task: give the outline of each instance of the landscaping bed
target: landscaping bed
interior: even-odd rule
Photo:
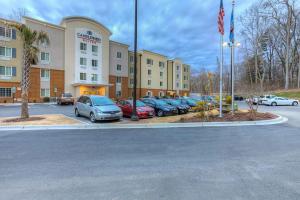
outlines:
[[[24,119],[14,117],[6,118],[0,118],[0,126],[14,126],[33,125],[72,125],[81,124],[80,121],[67,117],[64,115],[59,114],[55,115],[41,115],[31,116],[30,118]]]
[[[177,123],[181,123],[200,122],[225,122],[244,121],[256,121],[267,120],[276,119],[278,116],[275,115],[270,113],[261,113],[257,112],[254,120],[252,116],[249,112],[238,112],[233,115],[230,113],[224,113],[222,118],[221,118],[218,116],[200,117],[197,115],[196,115],[192,117],[184,117],[180,119]]]

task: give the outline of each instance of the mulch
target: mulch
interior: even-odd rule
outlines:
[[[38,121],[46,119],[42,117],[31,117],[29,118],[23,118],[25,119],[21,118],[18,118],[8,119],[1,122],[7,123],[18,122],[23,122]]]
[[[270,113],[256,113],[256,115],[255,119],[252,119],[250,113],[237,113],[233,115],[230,113],[225,113],[224,115],[223,113],[223,118],[217,117],[218,116],[212,117],[210,117],[207,119],[200,118],[195,116],[196,117],[188,118],[183,118],[179,121],[177,121],[182,123],[196,122],[225,122],[244,121],[254,121],[269,120],[277,118],[278,116],[275,115]]]

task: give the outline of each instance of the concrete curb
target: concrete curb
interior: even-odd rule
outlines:
[[[288,121],[288,118],[284,117],[278,115],[278,118],[270,120],[254,121],[249,121],[227,122],[213,122],[181,123],[177,123],[143,124],[90,124],[70,125],[50,126],[46,125],[40,126],[29,125],[23,126],[0,126],[0,131],[19,130],[71,130],[78,129],[82,130],[87,129],[138,129],[153,128],[151,129],[160,128],[184,128],[207,127],[228,127],[251,126],[255,126],[274,125],[284,123]]]

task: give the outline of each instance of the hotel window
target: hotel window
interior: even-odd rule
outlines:
[[[130,67],[130,73],[133,74],[134,72],[134,68],[132,67]]]
[[[0,66],[0,76],[4,76],[9,77],[16,76],[16,67],[10,67]]]
[[[134,61],[134,56],[130,56],[130,62],[133,63]]]
[[[116,83],[121,83],[122,81],[122,77],[116,77]]]
[[[161,86],[163,86],[163,82],[161,80],[160,85]]]
[[[151,91],[147,91],[147,96],[151,96],[150,97],[152,96],[152,92]]]
[[[86,80],[86,73],[80,73],[80,80]]]
[[[49,80],[50,78],[50,70],[46,69],[41,69],[41,79],[45,80]]]
[[[148,58],[147,61],[148,66],[149,65],[153,65],[153,60]]]
[[[4,38],[16,39],[16,30],[14,29],[4,27],[0,27],[0,39],[1,37]]]
[[[122,69],[121,65],[118,64],[117,67],[117,71],[121,71]]]
[[[186,72],[186,67],[184,67],[184,72]]]
[[[122,58],[122,53],[121,52],[117,52],[117,58]]]
[[[87,49],[87,44],[85,43],[80,43],[80,50],[82,51],[86,51]]]
[[[12,93],[11,88],[0,88],[0,97],[11,97],[12,95]]]
[[[184,76],[184,80],[187,80],[187,78],[188,77]]]
[[[151,83],[151,80],[148,80],[148,84],[150,87]]]
[[[93,81],[98,81],[98,77],[97,74],[92,74],[91,79]]]
[[[148,70],[148,75],[151,75],[152,71],[150,70]]]
[[[94,53],[98,53],[98,46],[92,45],[92,52]]]
[[[116,91],[116,97],[121,97],[122,94],[120,90],[118,91]]]
[[[159,94],[160,97],[163,97],[164,96],[164,92],[160,91]]]
[[[163,72],[160,72],[160,77],[163,77]]]
[[[92,67],[98,67],[98,60],[92,60]]]
[[[80,58],[80,65],[82,66],[86,66],[87,64],[87,59],[85,58]]]
[[[50,97],[50,89],[48,88],[41,88],[41,97]]]
[[[176,86],[178,89],[179,87],[179,83],[177,81]]]
[[[179,79],[179,74],[178,75],[177,73],[176,78]]]
[[[0,56],[4,57],[15,58],[16,58],[16,48],[12,48],[0,46]]]
[[[47,62],[47,64],[50,60],[50,58],[49,53],[43,52],[41,52],[41,61],[43,62]]]
[[[134,79],[130,79],[130,84],[133,85],[134,83]]]
[[[164,62],[159,62],[159,67],[163,67],[162,68],[164,67]]]
[[[180,66],[177,66],[177,70],[181,69],[180,68]]]

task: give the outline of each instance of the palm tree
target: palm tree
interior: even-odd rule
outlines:
[[[47,33],[46,33],[42,31],[38,32],[34,30],[31,30],[30,28],[23,24],[12,24],[13,27],[16,28],[19,33],[23,43],[23,64],[22,75],[21,88],[22,90],[21,95],[22,101],[21,114],[21,118],[29,118],[28,105],[28,91],[30,83],[30,73],[31,65],[33,64],[37,64],[38,60],[38,56],[39,50],[38,46],[41,44],[49,45],[50,42]]]

